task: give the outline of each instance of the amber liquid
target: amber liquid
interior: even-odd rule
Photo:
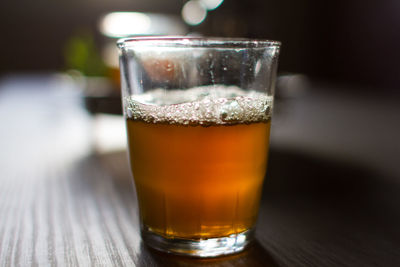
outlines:
[[[130,161],[138,196],[142,227],[168,238],[200,239],[227,236],[245,231],[253,227],[257,217],[263,181],[266,169],[268,147],[269,143],[270,121],[247,124],[200,126],[191,126],[149,123],[127,119]]]

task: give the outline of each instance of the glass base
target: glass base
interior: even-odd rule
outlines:
[[[147,229],[142,229],[142,238],[145,243],[152,248],[164,252],[187,256],[204,258],[207,257],[213,257],[237,253],[245,249],[254,238],[254,228],[237,234],[233,234],[226,237],[203,239],[198,240],[174,238],[167,238],[157,234]]]

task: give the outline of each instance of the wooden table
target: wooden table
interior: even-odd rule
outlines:
[[[128,169],[125,151],[99,151],[95,138],[95,121],[81,106],[79,88],[64,76],[14,76],[0,81],[0,266],[272,266],[400,266],[400,201],[399,120],[400,109],[394,97],[368,95],[358,91],[353,94],[329,90],[327,85],[316,85],[303,95],[295,98],[277,101],[272,135],[269,168],[264,190],[255,244],[243,253],[223,258],[202,260],[168,255],[150,250],[141,241],[138,227],[137,204]]]

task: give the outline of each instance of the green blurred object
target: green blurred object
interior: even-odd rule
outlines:
[[[104,63],[101,58],[97,48],[95,44],[94,39],[91,33],[87,31],[80,31],[80,32],[72,36],[67,42],[64,48],[64,55],[66,67],[68,69],[73,69],[79,71],[86,76],[105,76],[107,69]]]

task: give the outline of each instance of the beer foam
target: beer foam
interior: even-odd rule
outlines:
[[[125,98],[126,110],[127,117],[134,120],[138,120],[150,123],[162,123],[188,125],[207,125],[220,124],[225,125],[241,123],[249,123],[267,121],[270,119],[273,101],[272,97],[264,93],[256,91],[246,91],[234,86],[214,85],[216,86],[204,86],[181,90],[173,90],[157,89],[149,91],[139,95],[133,95]]]

